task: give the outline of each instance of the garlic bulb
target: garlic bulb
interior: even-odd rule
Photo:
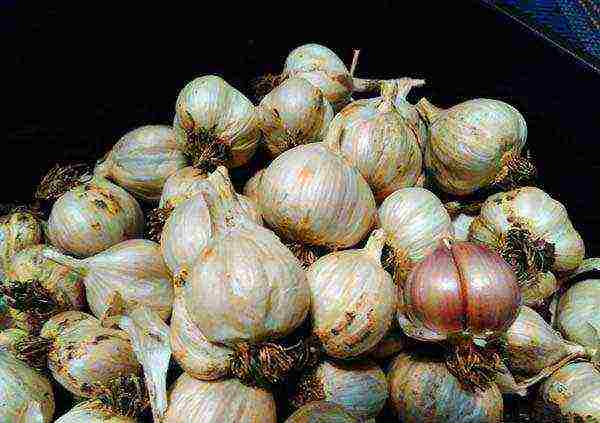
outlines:
[[[388,374],[390,393],[390,402],[399,421],[409,423],[418,423],[422,422],[441,423],[450,422],[461,423],[482,422],[499,423],[503,421],[503,399],[498,387],[492,383],[485,389],[472,392],[462,388],[458,380],[448,371],[444,362],[433,355],[422,353],[402,353],[394,359]]]
[[[364,249],[335,252],[320,258],[306,271],[311,294],[312,331],[319,339],[325,352],[332,357],[345,359],[361,355],[373,348],[383,337],[390,326],[396,311],[396,288],[390,276],[381,266],[381,254],[385,239],[385,233],[381,230],[376,230],[371,235]]]
[[[99,400],[95,399],[82,402],[78,404],[68,412],[55,421],[55,423],[136,423],[138,420],[134,417],[127,417],[116,413]]]
[[[98,321],[95,317],[87,313],[79,311],[66,311],[55,315],[48,319],[44,324],[39,334],[41,338],[53,339],[57,337],[68,327],[81,321],[90,319],[94,321]]]
[[[403,282],[412,268],[419,263],[436,248],[441,239],[453,236],[453,228],[450,217],[439,199],[431,192],[422,188],[412,187],[399,190],[390,195],[381,205],[379,209],[379,220],[380,226],[387,234],[387,244],[391,247],[393,254],[391,258],[396,281]]]
[[[275,232],[289,240],[309,245],[337,249],[350,247],[361,241],[374,225],[376,217],[375,199],[368,185],[357,169],[353,167],[342,157],[337,144],[336,131],[328,131],[329,144],[317,143],[299,146],[287,151],[279,156],[261,173],[258,202],[265,221]]]
[[[271,231],[251,221],[243,211],[237,199],[225,168],[221,167],[211,175],[211,189],[204,194],[215,227],[214,236],[200,253],[193,266],[186,284],[186,307],[192,320],[210,341],[230,345],[242,342],[254,342],[282,337],[290,333],[302,323],[308,312],[310,302],[309,291],[305,273],[298,261]]]
[[[148,201],[155,202],[159,199],[166,179],[173,173],[187,165],[187,159],[183,152],[183,146],[177,143],[174,131],[171,127],[163,125],[150,125],[140,127],[129,132],[123,136],[97,165],[94,171],[95,175],[107,178],[124,188],[138,198]]]
[[[6,273],[7,269],[10,265],[13,255],[27,247],[43,243],[43,235],[41,222],[33,214],[26,211],[16,211],[7,215],[0,217],[0,278],[6,277]]]
[[[238,167],[248,162],[255,152],[260,136],[257,113],[251,102],[241,93],[221,78],[213,75],[207,75],[195,79],[187,84],[178,95],[176,106],[176,115],[173,125],[178,143],[185,146],[184,150],[191,158],[192,164],[210,170],[217,165],[226,164],[230,167]]]
[[[259,126],[264,136],[265,147],[270,156],[274,157],[291,148],[301,144],[322,141],[326,133],[334,114],[332,107],[319,89],[303,78],[289,78],[264,97],[257,108],[259,119]]]
[[[51,384],[46,377],[32,369],[5,350],[0,350],[0,421],[5,422],[12,422],[17,421],[18,417],[23,413],[32,402],[38,402],[43,416],[42,423],[48,423],[52,421],[55,408],[54,396]]]
[[[360,421],[351,414],[346,411],[343,407],[333,403],[325,401],[315,401],[307,404],[303,406],[286,419],[285,423],[313,423],[317,422],[326,423],[356,423]]]
[[[559,287],[551,271],[559,275],[574,271],[582,262],[585,252],[583,240],[573,226],[563,205],[538,188],[532,187],[524,187],[508,192],[503,192],[490,196],[483,205],[480,213],[471,224],[469,232],[469,240],[486,244],[500,251],[503,256],[515,270],[519,278],[526,304],[539,304]]]
[[[93,178],[93,179],[66,192],[54,204],[48,222],[46,234],[51,244],[75,256],[87,257],[100,252],[124,240],[139,237],[143,234],[144,224],[144,219],[141,208],[135,199],[123,189],[103,178]]]
[[[368,356],[376,360],[383,360],[397,355],[401,351],[405,349],[408,345],[408,338],[403,334],[396,321],[394,320],[391,324],[390,328],[378,344],[374,348],[370,350]]]
[[[323,400],[340,405],[361,421],[376,417],[384,406],[388,398],[388,386],[385,375],[379,366],[369,360],[364,360],[345,364],[341,364],[328,361],[324,361],[315,368],[302,375],[290,399],[294,407],[300,407],[310,402]]]
[[[276,423],[276,405],[271,393],[264,390],[247,386],[234,379],[218,381],[201,381],[193,378],[184,373],[175,383],[170,392],[169,406],[163,423],[220,423],[224,422],[251,423],[261,422],[268,423]]]
[[[535,175],[535,169],[526,159],[519,157],[526,141],[527,133],[526,122],[521,114],[513,107],[499,100],[483,99],[475,99],[464,102],[445,110],[440,109],[430,104],[426,99],[422,99],[416,107],[428,121],[430,126],[430,138],[425,155],[425,164],[438,186],[447,193],[459,195],[466,195],[492,184],[499,184],[503,186],[521,186]]]
[[[590,348],[598,348],[600,344],[600,279],[588,279],[576,283],[569,288],[560,298],[558,302],[554,323],[555,327],[561,332],[564,337],[568,340]]]
[[[77,259],[61,254],[54,250],[46,250],[44,254],[46,258],[69,267],[81,275],[85,284],[87,300],[91,310],[96,317],[101,318],[110,305],[110,300],[115,292],[119,293],[129,309],[142,305],[146,306],[154,310],[165,320],[170,316],[174,293],[171,276],[163,260],[159,245],[149,240],[128,240],[120,243],[100,253],[85,259]]]

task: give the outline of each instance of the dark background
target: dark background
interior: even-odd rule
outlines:
[[[176,96],[187,81],[203,74],[216,73],[248,95],[250,81],[261,74],[280,72],[288,51],[301,44],[312,41],[327,45],[349,64],[353,48],[363,48],[356,76],[382,77],[413,76],[427,79],[428,85],[410,95],[413,102],[426,95],[435,105],[448,106],[471,98],[484,97],[501,99],[520,109],[528,123],[530,148],[541,172],[541,186],[566,205],[577,229],[583,234],[590,255],[600,255],[600,217],[597,211],[597,184],[600,167],[598,151],[600,123],[600,76],[506,17],[475,1],[446,2],[421,0],[410,6],[397,2],[364,2],[360,5],[340,4],[337,10],[323,11],[320,4],[279,2],[262,8],[224,4],[221,9],[192,10],[180,3],[162,3],[160,9],[148,11],[148,5],[129,11],[91,6],[78,10],[68,8],[18,9],[11,2],[3,3],[0,21],[3,42],[3,76],[6,132],[0,173],[4,182],[1,202],[27,199],[40,176],[56,161],[96,159],[104,153],[127,131],[145,124],[171,124]]]

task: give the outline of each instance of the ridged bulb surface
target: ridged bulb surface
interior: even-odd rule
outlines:
[[[55,423],[135,423],[139,420],[135,418],[122,416],[117,414],[111,410],[99,400],[88,400],[78,404],[65,414],[55,421]]]
[[[285,423],[314,423],[318,422],[323,423],[359,423],[358,419],[348,412],[341,406],[327,401],[316,401],[303,406],[286,419]]]
[[[600,279],[588,279],[576,283],[567,290],[559,299],[555,317],[554,325],[561,333],[568,340],[590,348],[598,348],[600,340]]]

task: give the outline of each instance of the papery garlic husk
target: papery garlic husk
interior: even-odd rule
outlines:
[[[405,78],[400,80],[382,82],[381,97],[356,101],[343,108],[335,117],[330,126],[330,131],[337,132],[340,149],[346,158],[358,169],[373,191],[376,200],[380,202],[397,189],[415,186],[422,173],[422,157],[417,129],[395,107],[395,96],[402,96],[408,81],[414,81],[415,85],[422,82]]]
[[[14,422],[27,408],[32,402],[37,401],[40,406],[42,414],[44,418],[42,422],[47,423],[51,422],[55,409],[54,396],[51,384],[45,376],[32,369],[23,362],[14,357],[11,353],[6,350],[0,350],[0,421],[5,422]]]
[[[381,266],[381,255],[385,240],[385,233],[381,230],[375,230],[371,235],[365,248],[356,250],[348,250],[330,253],[316,261],[307,271],[307,279],[310,287],[311,301],[312,331],[319,340],[325,352],[331,357],[347,359],[361,355],[369,351],[383,338],[390,326],[396,311],[396,288],[391,277]]]
[[[469,236],[469,230],[472,223],[475,218],[475,216],[468,215],[461,212],[460,214],[453,218],[452,217],[452,222],[454,233],[454,239],[458,241],[467,241]]]
[[[300,408],[284,421],[287,423],[313,423],[317,422],[326,423],[358,423],[359,420],[339,405],[331,402],[323,401],[317,401],[306,404]]]
[[[419,263],[435,249],[443,238],[452,237],[453,233],[453,226],[449,215],[440,200],[431,192],[422,188],[412,187],[398,190],[385,199],[379,209],[379,225],[386,232],[387,242],[393,253],[389,260],[394,273],[395,280],[399,283],[403,282],[412,268]]]
[[[135,129],[124,135],[95,167],[94,174],[98,176],[106,177],[127,190],[139,199],[156,203],[159,199],[166,179],[178,170],[188,165],[188,160],[183,151],[183,145],[177,142],[174,131],[171,127],[163,125],[147,125]]]
[[[234,379],[230,379],[219,381],[200,381],[184,373],[175,383],[170,392],[169,399],[169,406],[163,423],[220,423],[224,422],[249,423],[263,422],[268,423],[276,423],[276,405],[272,394],[262,389],[247,386]]]
[[[314,401],[327,401],[340,405],[361,421],[376,417],[384,406],[388,398],[388,386],[385,375],[379,366],[370,360],[364,360],[344,364],[331,361],[324,361],[315,368],[301,375],[298,384],[292,388],[290,400],[295,407],[299,407]]]
[[[44,423],[45,419],[41,405],[38,401],[34,401],[29,403],[27,407],[20,412],[17,418],[13,423]]]
[[[260,182],[264,169],[260,169],[251,177],[250,177],[244,186],[243,191],[244,196],[245,196],[252,200],[258,204],[258,197]]]
[[[262,172],[258,196],[259,207],[267,224],[279,235],[289,240],[312,246],[324,247],[332,250],[351,247],[363,239],[375,224],[376,218],[375,200],[367,183],[356,168],[350,165],[341,155],[335,132],[329,131],[328,136],[330,143],[317,143],[299,146],[287,151],[279,156]]]
[[[595,422],[600,421],[600,371],[593,363],[585,362],[568,364],[551,375],[540,387],[537,398],[532,408],[532,420],[541,423],[577,422]]]
[[[241,342],[258,342],[282,337],[291,333],[305,320],[310,304],[310,295],[305,273],[299,262],[274,233],[249,219],[237,200],[226,169],[221,167],[211,175],[211,189],[204,194],[210,215],[214,218],[214,236],[200,253],[193,265],[185,287],[186,306],[191,319],[209,340],[231,346]]]
[[[540,304],[558,288],[558,284],[550,271],[559,276],[574,271],[581,263],[584,257],[585,249],[582,238],[574,228],[563,205],[538,188],[532,187],[524,187],[512,191],[495,194],[488,198],[483,205],[479,216],[472,222],[469,232],[469,240],[484,243],[498,250],[518,274],[526,304],[531,305]]]
[[[466,101],[445,110],[440,109],[430,104],[426,99],[422,99],[416,107],[429,122],[430,138],[425,154],[425,164],[438,186],[447,193],[459,195],[467,195],[479,189],[488,187],[492,184],[515,187],[524,185],[535,176],[535,168],[526,159],[519,157],[525,145],[527,134],[527,127],[523,116],[513,107],[499,100],[485,99],[477,99]]]
[[[128,417],[117,414],[109,407],[97,399],[81,402],[65,414],[55,421],[55,423],[135,423],[139,421],[136,417]]]
[[[51,317],[44,324],[39,334],[41,338],[53,339],[59,336],[67,328],[75,324],[85,320],[90,320],[97,322],[98,319],[87,313],[80,311],[68,311],[62,312]]]
[[[569,288],[559,299],[555,316],[554,325],[567,340],[571,341],[590,348],[598,348],[600,345],[600,279],[588,279],[576,283]]]
[[[193,165],[199,166],[205,170],[211,170],[218,165],[225,164],[229,167],[238,167],[248,162],[255,152],[260,136],[258,125],[258,119],[255,107],[244,95],[221,78],[212,74],[194,79],[185,86],[179,94],[176,103],[176,114],[173,125],[178,143],[184,146],[184,150],[190,158]]]
[[[54,203],[47,225],[46,236],[52,245],[78,257],[88,257],[98,253],[124,240],[141,237],[144,227],[144,217],[137,201],[127,191],[103,178],[95,178],[66,192]]]
[[[443,359],[438,358],[434,355],[421,352],[402,353],[394,359],[388,375],[390,391],[390,403],[399,421],[410,423],[430,422],[435,423],[454,422],[458,423],[475,422],[503,422],[503,399],[498,387],[492,383],[485,390],[469,391],[464,389],[459,382],[447,369]]]
[[[76,259],[52,250],[45,251],[44,255],[49,259],[69,267],[82,275],[86,290],[87,301],[94,315],[98,318],[102,318],[105,312],[109,308],[113,292],[118,292],[124,301],[127,308],[132,309],[138,306],[146,306],[155,311],[165,320],[170,316],[174,294],[174,290],[170,273],[165,264],[158,244],[148,240],[137,239],[124,241],[100,253],[85,259]]]
[[[319,89],[305,79],[292,77],[286,80],[263,98],[257,108],[259,119],[259,126],[264,136],[264,145],[269,155],[273,158],[295,146],[312,142],[318,142],[323,140],[334,114],[332,106]]]
[[[42,223],[36,216],[29,212],[25,211],[17,211],[1,217],[0,218],[0,278],[6,277],[6,272],[10,265],[13,255],[27,247],[43,243],[43,236]]]

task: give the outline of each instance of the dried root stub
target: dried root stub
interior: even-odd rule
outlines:
[[[146,226],[146,230],[147,238],[156,242],[160,242],[162,231],[166,221],[170,215],[174,208],[169,202],[168,204],[163,207],[159,207],[152,210],[148,213],[147,217]]]
[[[34,196],[35,200],[52,201],[56,200],[66,192],[80,185],[92,177],[92,166],[86,163],[77,163],[73,164],[61,165],[57,164],[43,177],[36,189]],[[85,177],[89,174],[89,178]]]
[[[331,252],[325,248],[320,246],[316,246],[306,245],[299,242],[284,240],[282,240],[283,242],[294,255],[300,262],[303,268],[307,269],[315,262],[321,257]]]
[[[28,336],[15,343],[13,352],[16,358],[26,363],[33,368],[40,371],[47,369],[47,356],[49,351],[52,346],[53,340],[39,336]]]
[[[483,202],[484,201],[451,201],[444,203],[444,206],[451,218],[453,219],[461,214],[465,214],[469,216],[477,216],[480,212]]]
[[[407,277],[410,272],[411,263],[409,258],[397,252],[387,244],[383,247],[382,256],[382,266],[392,277],[394,283],[401,286],[403,282]]]
[[[492,186],[498,188],[504,191],[512,190],[524,186],[535,186],[538,174],[536,167],[533,162],[530,151],[527,151],[525,158],[516,152],[509,154],[504,160],[504,165],[493,182]]]
[[[184,110],[183,112],[187,117],[187,119],[181,119],[180,123],[186,134],[186,143],[184,149],[184,153],[188,158],[193,166],[207,174],[215,171],[218,166],[224,165],[232,159],[232,155],[230,146],[228,142],[217,137],[215,133],[215,127],[207,129],[197,125],[189,112]]]
[[[120,376],[112,380],[105,385],[98,385],[99,390],[103,392],[98,398],[103,404],[112,410],[117,414],[126,417],[138,417],[149,405],[149,397],[143,379],[136,375],[128,375],[126,376]]]

